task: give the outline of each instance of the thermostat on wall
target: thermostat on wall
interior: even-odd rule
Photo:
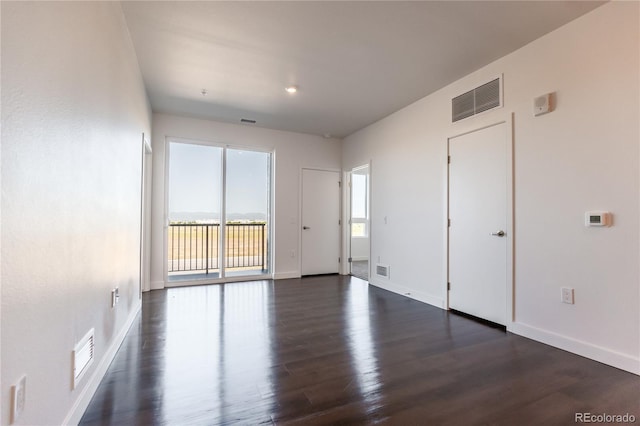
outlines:
[[[611,213],[602,211],[590,211],[585,213],[585,226],[589,227],[600,226],[610,226],[611,222]]]
[[[539,116],[551,112],[553,109],[553,93],[550,93],[534,98],[534,116]]]

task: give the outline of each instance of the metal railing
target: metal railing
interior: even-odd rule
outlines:
[[[207,274],[212,271],[220,271],[220,224],[173,224],[169,224],[168,240],[168,269],[169,273],[190,272],[201,272]],[[266,223],[227,223],[225,227],[225,241],[224,266],[228,269],[255,269],[266,270],[267,237],[266,232]]]

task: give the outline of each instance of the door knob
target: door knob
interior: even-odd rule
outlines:
[[[505,232],[502,230],[500,230],[500,231],[492,233],[491,234],[492,236],[496,236],[501,237],[505,236]]]
[[[307,226],[303,226],[303,230],[307,230],[311,228]]]

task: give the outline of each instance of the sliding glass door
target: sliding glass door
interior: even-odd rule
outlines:
[[[221,281],[228,277],[245,276],[262,276],[270,272],[270,256],[269,244],[271,192],[271,153],[178,141],[171,141],[168,145],[168,193],[167,270],[169,282],[206,280],[211,281]]]

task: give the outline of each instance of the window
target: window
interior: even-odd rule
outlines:
[[[364,174],[358,174],[354,173],[352,176],[351,189],[352,194],[351,213],[351,229],[352,237],[368,237],[368,175]]]

